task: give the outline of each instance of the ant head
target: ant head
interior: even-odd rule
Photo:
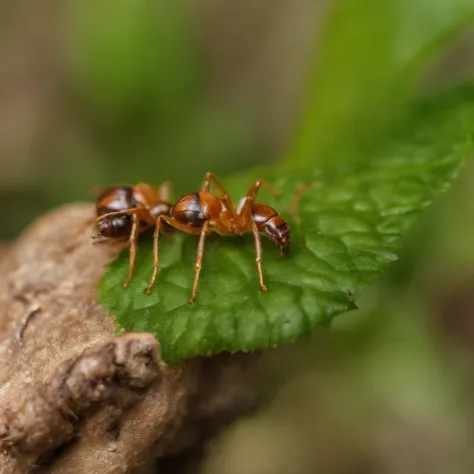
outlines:
[[[129,235],[131,230],[132,222],[130,216],[126,215],[112,217],[103,219],[98,223],[98,228],[99,232],[103,237],[110,238],[124,237]]]
[[[265,224],[265,232],[268,238],[274,242],[278,247],[280,251],[280,257],[288,255],[290,248],[290,230],[288,225],[286,221],[280,216],[275,213]]]
[[[289,232],[285,235],[281,236],[281,237],[277,243],[279,247],[280,251],[280,253],[279,257],[287,256],[290,250],[290,236]]]

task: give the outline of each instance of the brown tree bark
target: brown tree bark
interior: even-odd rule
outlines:
[[[2,363],[0,367],[0,472],[9,474],[36,471],[52,473],[107,473],[156,472],[155,458],[178,455],[197,446],[235,418],[255,406],[259,394],[249,376],[257,355],[228,354],[190,360],[177,369],[168,366],[159,358],[159,345],[153,334],[125,333],[115,337],[113,319],[98,305],[94,289],[109,262],[120,250],[110,245],[91,245],[91,230],[87,222],[94,215],[92,204],[75,204],[60,208],[40,218],[0,259],[0,351]]]

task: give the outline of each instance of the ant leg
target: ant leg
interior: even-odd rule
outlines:
[[[153,249],[154,259],[153,274],[148,286],[145,290],[147,294],[150,294],[151,290],[155,283],[158,271],[159,261],[159,236],[162,219],[161,215],[157,220],[154,232],[153,239]]]
[[[260,189],[260,187],[263,187],[273,195],[276,196],[281,195],[281,191],[278,190],[273,187],[267,182],[261,179],[258,179],[251,185],[246,194],[246,198],[250,198],[255,200]]]
[[[260,181],[261,186],[267,190],[271,195],[275,196],[279,196],[282,194],[281,190],[277,189],[270,185],[267,181],[261,180]]]
[[[143,208],[133,208],[130,209],[108,213],[99,216],[95,218],[94,222],[98,224],[101,220],[116,216],[123,215],[127,215],[136,216],[140,219],[144,221],[153,225],[155,224],[155,220],[151,217],[147,210]]]
[[[92,245],[96,245],[106,243],[110,242],[108,241],[110,240],[106,238],[100,239],[101,235],[102,234],[99,234],[92,236],[92,239],[94,239],[94,242],[92,242]],[[99,239],[101,240],[98,240]]]
[[[83,224],[84,226],[85,227],[95,226],[98,224],[96,218],[87,218],[79,227],[78,225],[78,230],[82,231],[83,229]],[[101,237],[101,233],[99,232],[95,234],[90,237],[94,240],[100,239],[99,238]],[[101,241],[95,241],[97,242],[93,242],[93,244],[99,243]]]
[[[161,184],[159,188],[157,189],[158,199],[161,201],[167,202],[171,201],[172,189],[172,185],[171,181],[168,180]]]
[[[246,194],[240,201],[237,209],[237,213],[239,216],[243,216],[247,219],[251,219],[251,214],[252,208],[261,186],[269,191],[273,195],[277,195],[281,194],[281,192],[272,187],[264,180],[259,179],[252,184],[252,185],[248,190]]]
[[[139,219],[137,215],[138,214],[134,214],[132,218],[133,219],[131,232],[129,242],[130,245],[129,256],[130,261],[129,266],[129,271],[127,279],[123,286],[127,287],[131,279],[134,269],[136,254],[138,233],[139,227]]]
[[[254,234],[256,253],[257,257],[256,258],[258,272],[259,278],[260,286],[263,292],[267,291],[266,285],[264,284],[262,268],[262,252],[263,254],[260,236],[256,223],[254,222],[252,225],[253,234]]]
[[[219,180],[213,173],[209,172],[207,172],[205,176],[204,182],[201,191],[204,191],[209,192],[210,190],[210,186],[211,180],[219,190],[219,193],[221,196],[228,195],[227,191],[225,189]]]
[[[210,184],[212,181],[218,190],[221,199],[224,203],[227,209],[233,214],[235,214],[235,207],[228,193],[223,186],[217,177],[211,172],[206,172],[205,179],[201,189],[201,191],[206,192],[210,192]]]
[[[307,190],[311,186],[307,183],[304,183],[296,189],[291,202],[286,209],[293,217],[298,223],[301,219],[299,211],[299,204],[303,196]]]
[[[84,221],[84,224],[88,226],[91,225],[92,225],[96,222],[97,218],[95,217],[91,218],[89,218]]]
[[[197,235],[201,233],[201,228],[197,227],[192,227],[182,223],[178,222],[173,218],[169,216],[165,215],[161,215],[162,220],[166,223],[172,227],[185,233]],[[163,234],[163,230],[162,228],[162,232]]]
[[[160,230],[163,235],[162,221],[163,221],[172,227],[187,233],[196,234],[202,231],[199,229],[194,229],[175,221],[175,220],[170,217],[165,215],[160,215],[157,220],[154,232],[153,248],[154,258],[154,265],[153,274],[149,284],[145,290],[147,294],[150,294],[151,290],[155,283],[159,270],[159,236]]]
[[[103,235],[99,232],[95,234],[90,237],[94,240],[93,245],[104,242],[107,240],[105,239],[97,240],[100,239],[102,236]]]
[[[207,229],[210,222],[206,220],[201,230],[199,242],[198,246],[197,257],[195,266],[196,266],[194,281],[193,286],[192,295],[189,301],[192,304],[194,301],[196,296],[199,277],[200,271],[201,269],[204,250],[205,238],[207,233]]]

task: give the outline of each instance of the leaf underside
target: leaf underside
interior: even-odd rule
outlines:
[[[111,265],[98,286],[100,301],[116,319],[118,326],[127,330],[154,332],[160,342],[163,359],[174,365],[193,355],[209,355],[223,351],[252,350],[290,342],[320,324],[327,325],[337,315],[356,308],[354,301],[365,284],[371,283],[389,263],[395,260],[401,237],[419,213],[430,204],[436,195],[447,190],[462,162],[472,152],[474,125],[474,87],[465,87],[417,103],[387,137],[371,150],[360,150],[347,160],[348,168],[332,170],[278,168],[260,171],[258,177],[266,178],[283,193],[275,198],[262,189],[258,200],[274,206],[290,223],[292,246],[289,257],[278,260],[276,247],[262,236],[264,250],[263,267],[268,293],[262,293],[259,287],[252,236],[234,237],[210,236],[207,240],[196,302],[192,306],[188,303],[192,286],[198,237],[177,232],[160,238],[160,273],[151,295],[143,293],[152,274],[153,260],[151,237],[141,236],[135,271],[131,284],[126,290],[122,286],[128,272],[128,250],[124,251]],[[253,173],[223,180],[234,198],[239,199],[257,175]],[[300,185],[307,185],[299,204],[300,221],[296,221],[288,209]]]

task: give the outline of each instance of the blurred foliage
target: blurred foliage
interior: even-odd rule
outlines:
[[[98,3],[90,0],[74,4],[76,10],[72,12],[77,47],[76,56],[76,79],[81,86],[92,111],[91,118],[97,121],[99,127],[106,127],[115,135],[118,128],[128,132],[125,136],[117,134],[116,138],[127,141],[148,135],[153,127],[163,131],[174,128],[180,121],[180,116],[191,108],[202,88],[198,56],[189,25],[178,2],[106,1]]]
[[[86,115],[92,118],[91,128],[101,141],[99,147],[105,157],[105,174],[99,182],[114,183],[118,182],[135,183],[147,176],[148,181],[156,184],[171,178],[180,192],[184,192],[197,181],[195,171],[202,175],[209,167],[227,171],[248,165],[254,158],[255,152],[250,125],[240,121],[210,101],[201,64],[199,46],[194,29],[182,2],[132,2],[120,0],[99,3],[91,1],[76,3],[72,16],[75,28],[77,95],[85,100]]]
[[[315,161],[332,163],[335,168],[342,162],[347,161],[347,154],[352,154],[358,144],[375,139],[397,117],[425,63],[451,38],[474,20],[474,3],[469,0],[385,0],[346,0],[339,2],[330,16],[324,36],[320,42],[320,53],[315,59],[314,71],[309,84],[307,111],[300,132],[290,156],[293,160],[306,159],[309,163]]]

